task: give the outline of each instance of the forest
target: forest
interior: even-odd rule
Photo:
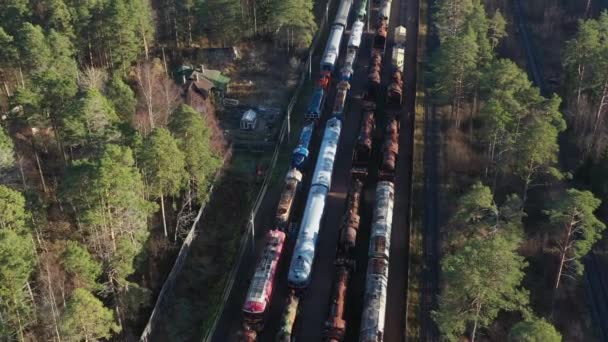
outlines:
[[[432,314],[442,338],[455,341],[466,336],[469,340],[554,341],[586,341],[597,339],[589,311],[591,298],[585,291],[585,277],[587,261],[592,254],[604,255],[606,250],[602,240],[606,226],[606,191],[608,123],[605,119],[608,104],[608,13],[589,1],[566,5],[563,1],[542,1],[524,5],[524,9],[537,14],[541,19],[534,32],[538,54],[558,61],[543,70],[557,75],[549,87],[542,89],[529,76],[533,67],[522,57],[522,32],[517,27],[513,6],[504,1],[458,0],[439,0],[433,8],[428,90],[432,98],[431,108],[442,115],[445,150],[442,165],[450,203],[442,230],[441,290],[438,307]],[[559,37],[562,41],[543,42],[539,37]]]
[[[221,168],[227,148],[214,113],[200,113],[185,103],[174,73],[177,61],[171,58],[187,48],[225,47],[245,41],[272,41],[296,48],[307,47],[316,29],[312,1],[160,0],[11,0],[0,2],[0,79],[2,86],[0,97],[0,275],[0,338],[4,341],[62,341],[129,340],[138,337],[155,301],[147,272],[150,258],[167,258],[179,246],[200,205],[206,201],[216,175]]]

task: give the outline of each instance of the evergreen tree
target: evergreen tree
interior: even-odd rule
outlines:
[[[28,234],[18,235],[14,230],[1,230],[0,236],[0,337],[7,340],[19,340],[24,341],[24,331],[29,324],[33,323],[34,317],[32,310],[32,303],[27,289],[29,285],[28,281],[34,269],[35,261],[34,249],[31,238]]]
[[[122,329],[116,324],[112,310],[105,308],[100,300],[96,298],[89,292],[81,288],[78,288],[74,290],[65,310],[61,317],[61,331],[63,340],[72,341],[94,341],[111,338],[113,333],[118,333]]]
[[[185,157],[185,164],[189,177],[188,182],[195,190],[199,201],[203,201],[207,198],[209,186],[216,171],[221,165],[221,158],[213,150],[211,146],[211,130],[205,123],[200,114],[190,107],[186,105],[182,105],[172,114],[169,128],[176,138],[179,147]]]
[[[574,189],[568,189],[555,201],[551,204],[550,208],[546,212],[554,229],[554,237],[559,255],[559,264],[554,287],[556,290],[559,286],[563,275],[571,276],[583,274],[583,266],[579,260],[590,251],[594,243],[601,237],[601,232],[607,227],[594,215],[594,211],[597,210],[601,203],[591,192]]]
[[[95,89],[89,89],[81,98],[77,100],[68,113],[63,119],[62,130],[66,144],[72,147],[87,145],[99,148],[109,141],[116,141],[119,135],[115,127],[119,119],[115,112],[113,107],[107,99]]]
[[[222,47],[231,43],[238,37],[238,33],[242,32],[239,28],[242,23],[239,12],[239,1],[233,0],[208,0],[201,2],[198,10],[202,23],[202,30],[212,42],[219,43]]]
[[[171,135],[169,131],[163,128],[157,128],[145,139],[141,157],[143,173],[148,185],[149,190],[152,195],[160,198],[163,221],[164,233],[167,237],[167,231],[164,202],[164,196],[173,196],[177,195],[184,184],[185,178],[185,163],[184,154],[179,149],[175,140]]]
[[[555,329],[555,327],[543,319],[533,319],[527,321],[519,322],[511,329],[509,337],[509,342],[562,342],[562,335]]]
[[[0,170],[9,168],[13,166],[15,161],[14,156],[14,145],[12,140],[10,137],[2,127],[0,127]]]
[[[502,310],[511,311],[521,311],[527,314],[528,292],[520,287],[526,265],[523,257],[517,255],[518,241],[507,239],[500,234],[484,240],[473,240],[461,249],[453,254],[445,256],[442,261],[442,272],[446,285],[439,302],[439,310],[433,314],[441,332],[448,340],[455,341],[466,331],[470,332],[471,341],[474,341],[478,329],[489,326]]]
[[[29,217],[29,216],[25,208],[25,199],[22,194],[3,185],[0,185],[0,226],[1,230],[10,230],[20,234],[26,231],[26,221]]]
[[[122,120],[126,122],[130,122],[135,112],[135,108],[137,103],[134,92],[118,75],[114,75],[107,84],[105,93],[107,97],[113,104],[115,111]]]
[[[92,257],[86,248],[82,246],[76,241],[68,241],[63,256],[63,265],[66,271],[71,274],[77,286],[90,290],[100,289],[100,285],[96,283],[96,279],[100,277],[102,273],[102,265]]]
[[[438,35],[442,44],[449,40],[457,37],[464,33],[467,28],[467,20],[473,9],[473,0],[443,0],[438,2],[434,20],[436,26],[438,30]]]

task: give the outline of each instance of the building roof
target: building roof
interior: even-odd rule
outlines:
[[[224,85],[228,85],[229,81],[230,83],[230,78],[227,77],[221,74],[221,71],[217,70],[204,69],[201,71],[194,71],[200,74],[202,76],[214,82]]]

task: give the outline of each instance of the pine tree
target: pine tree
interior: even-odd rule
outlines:
[[[62,126],[62,134],[67,145],[73,147],[88,145],[88,146],[99,148],[108,142],[118,140],[119,134],[115,126],[119,120],[112,105],[104,96],[94,89],[88,89],[81,98],[77,99],[63,119]]]
[[[574,189],[569,189],[560,195],[557,201],[552,202],[551,206],[546,212],[554,229],[554,237],[559,255],[559,265],[554,285],[555,289],[559,288],[561,280],[564,275],[571,277],[583,274],[583,266],[579,260],[590,251],[594,243],[601,237],[601,232],[607,227],[594,215],[594,211],[597,210],[601,203],[591,192]]]
[[[100,263],[93,258],[85,247],[75,241],[68,241],[63,254],[63,265],[66,271],[71,274],[76,286],[90,290],[100,289],[100,285],[95,281],[102,275],[102,267]]]
[[[185,170],[185,163],[184,154],[179,149],[175,140],[171,135],[169,131],[163,128],[157,128],[145,139],[141,157],[143,172],[151,195],[160,198],[163,221],[164,233],[166,237],[168,236],[166,222],[164,200],[164,196],[176,196],[182,188],[186,177]]]
[[[33,323],[34,319],[32,312],[32,303],[27,289],[30,276],[34,270],[35,260],[34,249],[31,238],[28,234],[18,235],[14,230],[2,230],[0,233],[0,318],[0,337],[7,340],[19,340],[24,341],[24,337],[23,332],[29,324]]]
[[[3,169],[7,169],[13,166],[15,162],[14,155],[14,145],[12,140],[10,137],[2,127],[0,127],[0,173]]]
[[[25,199],[22,194],[3,185],[0,185],[0,230],[10,230],[20,234],[26,231],[26,221],[28,220],[29,216],[25,208]]]
[[[471,341],[474,341],[478,329],[489,326],[496,318],[500,311],[521,311],[527,314],[528,292],[520,287],[526,265],[523,257],[517,255],[518,242],[506,238],[499,234],[484,240],[473,240],[461,249],[453,254],[445,256],[442,261],[442,272],[446,285],[439,300],[439,310],[433,314],[441,332],[448,340],[455,341],[466,331],[470,332]]]
[[[206,200],[208,193],[208,189],[211,184],[212,178],[221,164],[221,159],[213,149],[211,145],[211,129],[207,127],[200,114],[190,107],[186,105],[182,105],[172,114],[169,128],[176,138],[179,147],[185,157],[185,163],[189,178],[189,184],[195,189],[199,202]]]
[[[113,104],[115,111],[122,120],[126,122],[130,122],[135,112],[135,108],[137,103],[134,92],[118,75],[114,75],[107,84],[105,92],[106,96]]]
[[[555,329],[555,327],[543,319],[534,319],[517,323],[511,330],[509,336],[509,342],[562,342],[562,335]]]
[[[61,318],[61,327],[62,339],[69,341],[96,341],[102,339],[109,339],[113,333],[118,333],[121,329],[116,323],[112,310],[105,308],[100,300],[95,297],[85,289],[77,288],[74,291]]]

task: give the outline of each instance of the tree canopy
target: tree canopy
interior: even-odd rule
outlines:
[[[533,320],[523,321],[518,323],[514,326],[512,328],[509,335],[509,341],[514,342],[562,342],[562,335],[555,329],[555,327],[543,319],[531,319]]]

